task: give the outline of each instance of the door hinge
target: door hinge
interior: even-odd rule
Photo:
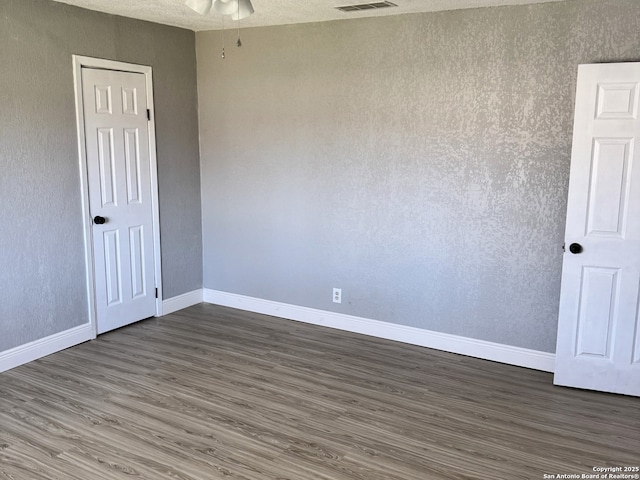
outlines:
[[[150,109],[147,109],[147,117],[149,121],[151,120],[151,116]]]
[[[157,300],[158,296],[158,288],[155,288],[155,297]]]

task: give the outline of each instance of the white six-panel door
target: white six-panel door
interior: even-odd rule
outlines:
[[[92,231],[97,332],[98,334],[156,315],[156,293],[153,228],[153,207],[151,199],[150,155],[145,74],[99,69],[81,68],[89,202],[89,207],[93,224]]]
[[[640,327],[639,322],[640,296],[640,63],[580,65],[578,75],[567,219],[554,384],[640,396]]]

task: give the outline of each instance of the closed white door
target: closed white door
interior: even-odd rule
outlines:
[[[92,229],[97,333],[102,333],[156,315],[156,285],[154,274],[153,207],[151,200],[151,186],[147,98],[144,74],[87,68],[82,68],[82,85],[89,199],[89,206],[93,223]]]
[[[640,293],[640,63],[580,65],[578,75],[567,219],[554,384],[640,396],[640,327],[639,323]]]

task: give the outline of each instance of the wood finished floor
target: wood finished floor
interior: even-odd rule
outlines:
[[[552,386],[553,375],[211,305],[202,304],[165,317],[144,321],[0,375],[0,479],[294,479],[374,479],[397,480],[460,479],[542,479],[544,474],[589,474],[595,466],[640,465],[640,399]]]

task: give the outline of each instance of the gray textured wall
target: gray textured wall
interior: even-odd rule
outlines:
[[[195,50],[194,32],[89,11],[43,0],[1,0],[0,8],[0,351],[88,322],[81,206],[72,67],[72,53],[153,66],[154,75],[164,297],[167,298],[202,287],[201,227]]]
[[[636,0],[577,0],[569,2],[424,14],[243,30],[243,48],[232,47],[233,33],[228,33],[226,61],[220,60],[220,31],[196,34],[200,115],[205,287],[550,352],[555,346],[576,72],[578,63],[640,60],[640,3]],[[331,303],[331,287],[343,288],[343,305]]]

